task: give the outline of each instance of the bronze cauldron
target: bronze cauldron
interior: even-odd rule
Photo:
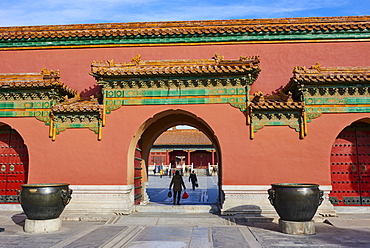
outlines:
[[[51,183],[47,184],[25,184],[21,185],[21,190],[19,193],[18,200],[20,203],[26,216],[31,220],[45,220],[58,218],[66,206],[69,202],[71,198],[72,191],[69,187],[69,184],[63,183]]]
[[[313,218],[318,208],[321,204],[323,200],[323,191],[319,190],[319,185],[315,184],[295,183],[278,183],[276,184],[271,184],[272,188],[268,190],[269,198],[270,202],[274,207],[281,219],[287,221],[294,221],[298,222],[309,221]]]

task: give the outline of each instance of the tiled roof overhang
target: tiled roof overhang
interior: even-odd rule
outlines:
[[[16,90],[23,89],[43,89],[55,91],[56,89],[62,96],[67,95],[72,97],[76,95],[78,92],[70,88],[63,83],[59,81],[60,75],[59,71],[50,71],[43,69],[41,73],[0,73],[0,90],[7,90],[14,89],[12,90],[18,89]]]
[[[350,16],[348,17],[317,17],[295,18],[267,19],[250,19],[228,20],[190,21],[158,22],[122,23],[90,24],[60,25],[34,26],[4,27],[0,28],[0,39],[6,40],[11,39],[58,38],[81,37],[128,36],[146,35],[153,36],[163,35],[198,34],[218,33],[221,34],[226,33],[251,32],[279,32],[302,31],[309,31],[320,30],[324,31],[341,30],[362,30],[370,28],[370,16]]]
[[[217,54],[213,59],[185,60],[172,60],[150,61],[142,61],[139,55],[132,60],[132,62],[124,63],[114,63],[113,60],[102,62],[94,61],[91,66],[91,70],[90,74],[98,80],[107,79],[115,79],[119,78],[122,79],[151,78],[170,77],[174,78],[188,76],[196,77],[207,76],[236,76],[252,74],[256,78],[260,70],[259,65],[260,60],[258,56],[242,57],[238,60],[224,60],[222,56]]]
[[[334,87],[342,85],[347,85],[368,84],[370,83],[370,67],[322,67],[318,62],[317,64],[308,68],[298,66],[294,68],[293,72],[293,76],[283,90],[285,92],[297,92],[299,88],[312,86],[313,87],[326,86],[330,86]]]
[[[268,42],[285,40],[356,39],[369,39],[370,16],[348,16],[346,17],[317,17],[297,18],[263,19],[218,20],[206,21],[151,22],[133,23],[80,24],[70,25],[31,26],[17,27],[0,27],[0,48],[35,47],[62,47],[85,46],[90,47],[98,45],[123,45],[168,44],[172,43],[181,44],[220,42],[241,42],[246,41],[253,42],[264,41]]]
[[[68,99],[60,104],[52,107],[52,111],[55,113],[79,113],[96,112],[100,114],[103,110],[103,105],[98,103],[98,99],[94,98],[90,99],[86,99],[72,98],[73,99]]]

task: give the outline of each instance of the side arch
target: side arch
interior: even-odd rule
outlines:
[[[0,122],[0,193],[0,204],[9,203],[18,203],[18,190],[20,190],[20,184],[27,184],[28,174],[28,151],[27,147],[24,143],[23,139],[19,133],[8,125]]]
[[[370,206],[370,118],[364,118],[353,122],[342,130],[336,138],[334,142],[331,150],[330,167],[332,191],[330,192],[329,199],[334,206]]]

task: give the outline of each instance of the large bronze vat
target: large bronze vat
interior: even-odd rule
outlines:
[[[321,204],[323,200],[323,191],[319,190],[319,185],[315,184],[289,183],[278,183],[276,184],[271,184],[272,188],[268,190],[270,203],[273,205],[278,214],[282,220],[299,222],[308,221],[312,220],[318,208]]]
[[[19,194],[19,201],[21,205],[26,216],[31,220],[45,220],[58,218],[63,211],[65,207],[69,202],[71,198],[72,191],[69,187],[69,184],[63,183],[51,183],[49,184],[25,184],[21,185],[21,190]]]

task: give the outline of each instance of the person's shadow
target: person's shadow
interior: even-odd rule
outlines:
[[[25,221],[27,217],[24,213],[19,213],[21,214],[16,214],[11,217],[12,221],[16,224],[20,226],[24,227]]]

